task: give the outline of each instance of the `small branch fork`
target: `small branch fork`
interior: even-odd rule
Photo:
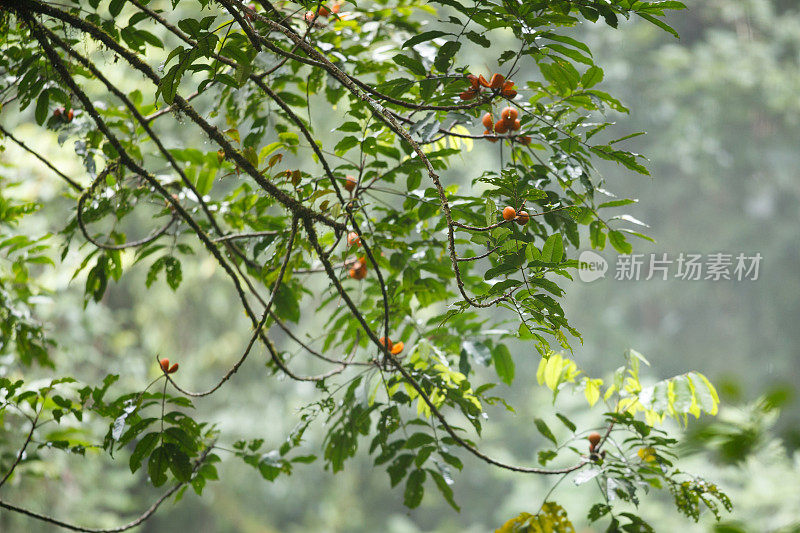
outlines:
[[[353,197],[343,192],[324,151],[320,148],[308,126],[264,79],[273,71],[292,60],[326,72],[351,94],[368,105],[377,119],[409,145],[435,187],[447,227],[448,254],[460,295],[467,304],[476,308],[488,308],[512,299],[512,292],[506,293],[490,301],[480,301],[467,294],[458,263],[482,259],[497,251],[496,247],[479,256],[460,258],[456,251],[455,230],[487,232],[504,225],[506,221],[484,226],[471,226],[455,220],[447,194],[433,165],[419,144],[404,126],[410,120],[384,106],[395,106],[415,112],[424,110],[439,111],[469,110],[489,103],[495,94],[469,103],[439,106],[412,103],[383,94],[366,83],[343,71],[307,40],[310,28],[303,34],[296,32],[286,18],[276,21],[231,0],[218,0],[219,4],[233,17],[256,49],[266,49],[281,59],[278,65],[267,72],[249,74],[248,81],[272,101],[304,137],[318,159],[343,211],[343,219],[333,218],[294,198],[267,178],[228,141],[220,130],[208,122],[190,103],[199,93],[185,97],[177,93],[170,105],[148,116],[143,116],[125,94],[95,65],[47,27],[42,18],[52,18],[98,41],[156,86],[162,82],[160,76],[135,53],[127,49],[100,28],[53,5],[37,0],[0,0],[0,6],[13,12],[26,24],[56,72],[119,156],[118,162],[110,164],[86,190],[1,127],[0,132],[42,161],[80,195],[77,206],[79,227],[87,240],[99,248],[115,250],[141,247],[164,236],[175,223],[182,224],[198,238],[231,280],[253,328],[251,338],[239,359],[214,386],[204,392],[191,392],[181,387],[167,374],[168,382],[186,396],[201,397],[213,394],[237,372],[258,340],[265,346],[275,366],[289,378],[299,381],[323,381],[352,365],[370,367],[372,363],[354,361],[350,358],[334,359],[317,352],[297,338],[277,317],[272,309],[275,297],[285,277],[301,226],[331,283],[369,339],[410,386],[414,388],[444,429],[459,445],[484,462],[511,471],[538,474],[565,474],[581,468],[588,462],[586,458],[567,468],[547,469],[506,464],[488,456],[460,437],[417,380],[381,342],[343,286],[328,253],[320,245],[315,225],[320,224],[335,232],[338,238],[347,231],[354,231],[360,238],[365,254],[375,273],[381,292],[383,310],[382,335],[389,338],[390,308],[386,284],[378,261],[359,224]],[[232,255],[245,259],[235,242],[286,232],[227,233],[219,226],[212,211],[151,126],[154,120],[173,110],[182,113],[220,147],[225,157],[256,182],[263,192],[278,202],[293,219],[279,273],[273,284],[269,298],[265,300],[236,262],[221,250],[220,245]],[[101,243],[88,232],[83,215],[85,204],[108,173],[121,166],[147,182],[167,203],[173,213],[169,222],[144,239],[121,244]],[[58,50],[90,71],[125,107],[181,179],[181,183],[195,195],[213,233],[207,233],[193,217],[142,164],[129,154],[98,112],[91,100],[74,79]],[[288,368],[264,330],[269,317],[309,354],[337,366],[333,370],[317,376],[299,376]],[[1,501],[0,506],[76,531],[123,531],[140,524],[150,516],[163,501],[180,488],[180,483],[166,493],[135,521],[115,529],[90,529],[73,526]],[[131,0],[131,4],[188,45],[197,46],[196,42],[157,13],[136,0]],[[244,285],[263,307],[259,318],[249,302]],[[234,69],[237,61],[214,52],[213,58]],[[269,30],[269,35],[263,35],[244,18],[258,22]],[[280,12],[268,1],[260,0],[270,14],[280,16]],[[440,129],[440,134],[464,137],[447,129]],[[538,217],[567,207],[529,215]],[[370,184],[355,193],[369,189]]]

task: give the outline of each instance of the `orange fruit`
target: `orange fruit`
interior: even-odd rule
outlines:
[[[502,120],[498,120],[494,127],[495,132],[499,134],[503,134],[507,132],[508,130],[508,126],[506,122]]]
[[[393,350],[394,344],[391,340],[392,339],[387,339],[386,337],[382,337],[379,339],[379,343],[384,346],[386,346],[389,351]]]
[[[492,77],[489,83],[489,87],[492,89],[499,89],[504,86],[505,78],[500,73],[495,73]]]
[[[159,362],[161,368],[165,373],[169,373],[170,363],[168,358],[162,358]]]
[[[509,206],[506,206],[503,210],[502,215],[504,220],[507,221],[513,220],[516,216],[516,211],[513,207]]]
[[[347,240],[348,246],[353,247],[353,246],[357,247],[361,247],[361,242],[360,238],[356,232],[350,232],[347,237]]]
[[[492,114],[487,112],[483,117],[482,119],[482,123],[487,130],[492,130],[493,128],[494,123],[493,119]]]
[[[351,192],[355,189],[357,185],[357,181],[355,177],[348,175],[345,182],[344,186],[347,191]]]
[[[396,355],[402,352],[404,348],[404,344],[402,341],[394,344],[394,345],[390,350],[391,355]]]
[[[520,211],[517,215],[516,219],[515,220],[518,224],[522,226],[528,223],[530,218],[528,213],[525,211]]]
[[[518,112],[515,108],[511,107],[505,107],[501,112],[501,118],[506,121],[511,122],[515,121],[518,117]]]
[[[487,140],[490,142],[495,143],[499,141],[499,139],[494,137],[487,137]],[[484,130],[484,135],[492,135],[492,132],[488,130],[486,130],[485,132]]]

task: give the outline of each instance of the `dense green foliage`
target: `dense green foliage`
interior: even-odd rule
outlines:
[[[702,373],[690,372],[648,385],[640,383],[642,356],[632,349],[610,380],[588,376],[569,355],[580,334],[570,325],[558,299],[578,266],[574,256],[584,230],[594,248],[631,252],[628,236],[647,238],[625,227],[625,217],[603,214],[632,201],[595,199],[600,180],[592,162],[602,159],[646,175],[641,157],[619,147],[634,134],[599,143],[594,137],[611,125],[603,113],[626,110],[619,101],[596,87],[604,78],[588,47],[563,31],[585,20],[615,26],[634,15],[672,32],[661,19],[664,10],[682,8],[681,2],[480,2],[467,7],[455,1],[439,2],[440,12],[420,2],[346,4],[337,15],[315,16],[318,5],[301,5],[177,4],[160,13],[143,4],[111,0],[68,9],[41,1],[3,2],[3,98],[33,109],[37,123],[73,141],[86,176],[68,181],[75,209],[60,235],[38,240],[13,231],[21,218],[38,208],[3,196],[3,335],[3,351],[12,355],[2,382],[4,422],[16,437],[3,442],[3,470],[20,477],[55,448],[82,455],[91,447],[127,461],[133,473],[145,468],[152,486],[171,485],[160,501],[191,486],[199,495],[216,476],[221,452],[232,453],[271,481],[317,459],[336,473],[362,448],[387,470],[392,486],[402,484],[405,505],[420,506],[426,488],[435,488],[457,510],[452,473],[463,468],[459,448],[490,465],[522,473],[573,477],[578,484],[597,481],[600,502],[587,511],[591,520],[610,520],[610,530],[646,531],[650,528],[638,515],[613,510],[618,501],[635,503],[649,487],[668,489],[680,511],[696,520],[703,506],[717,513],[731,503],[716,487],[673,466],[676,441],[657,427],[669,416],[679,421],[717,411],[717,393]],[[190,392],[181,378],[193,361],[183,360],[177,373],[155,372],[149,385],[119,387],[117,374],[84,386],[65,376],[41,385],[23,380],[31,365],[51,366],[50,341],[34,318],[38,289],[31,272],[78,252],[82,261],[72,275],[85,278],[84,308],[96,305],[127,272],[146,269],[145,287],[153,291],[180,290],[185,264],[213,260],[238,297],[253,330],[242,354],[205,393]],[[273,451],[261,439],[230,442],[193,404],[228,385],[255,346],[264,346],[272,374],[315,384],[316,397],[300,410],[299,423]],[[559,414],[568,436],[537,416],[533,425],[552,446],[538,451],[538,466],[517,466],[485,455],[465,428],[480,436],[488,407],[506,404],[494,387],[513,383],[520,365],[538,367],[537,380],[553,392],[579,389],[590,407],[603,402],[607,413],[586,428]],[[478,89],[463,58],[472,47],[488,48],[507,31],[514,34],[516,47],[495,53],[498,67],[517,85]],[[572,528],[561,507],[544,501],[540,509],[506,523],[504,531]],[[200,148],[162,139],[159,126],[171,120],[202,132],[212,144]],[[474,126],[488,110],[497,118],[507,105],[520,117],[519,131],[481,134]],[[477,169],[468,162],[474,144],[497,140],[498,168]],[[326,423],[321,459],[304,445],[304,432],[318,418]],[[118,61],[141,74],[140,83],[123,87],[102,71]],[[466,191],[442,181],[439,174],[462,163],[472,183]],[[331,364],[321,375],[301,375],[291,368],[304,355]],[[309,339],[292,332],[303,316],[324,316],[324,327]],[[337,135],[322,142],[314,116],[333,108]],[[128,235],[134,217],[145,217],[155,229],[145,238]],[[293,338],[300,351],[281,351],[272,340],[272,329]],[[504,205],[530,212],[530,221],[501,216]],[[588,447],[585,436],[601,430],[600,443]],[[512,339],[526,340],[526,353],[510,348]],[[387,350],[380,337],[393,338],[397,350]],[[532,69],[539,73],[524,81],[516,76]],[[158,354],[141,355],[158,368]],[[482,365],[494,368],[495,377],[478,371]]]

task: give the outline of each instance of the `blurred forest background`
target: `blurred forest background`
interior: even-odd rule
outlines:
[[[603,280],[569,285],[565,309],[585,340],[574,352],[579,364],[592,374],[608,374],[623,363],[622,351],[630,346],[647,355],[658,378],[694,369],[709,375],[721,392],[724,405],[718,417],[692,421],[686,432],[671,428],[684,444],[687,469],[719,482],[736,506],[719,526],[707,515],[697,525],[676,514],[667,501],[643,500],[641,514],[659,531],[800,532],[800,330],[794,322],[800,318],[800,67],[800,6],[796,0],[689,0],[689,9],[669,19],[681,35],[680,41],[642,21],[623,22],[618,31],[586,25],[578,30],[592,44],[595,60],[607,72],[602,89],[622,100],[632,113],[617,116],[616,136],[646,130],[627,145],[650,158],[651,179],[632,175],[613,165],[601,165],[606,189],[639,198],[639,204],[625,208],[651,227],[645,232],[658,242],[635,241],[636,253],[760,253],[763,257],[758,281],[614,281],[612,269]],[[334,475],[312,464],[270,484],[240,461],[227,461],[220,481],[209,486],[201,499],[188,491],[179,505],[167,504],[141,531],[245,532],[487,532],[523,510],[535,512],[554,480],[494,470],[462,454],[465,466],[454,487],[460,515],[433,493],[414,512],[403,508],[401,490],[390,490],[388,478],[362,449],[346,470]],[[164,285],[144,292],[144,265],[112,286],[102,303],[83,306],[83,275],[70,282],[70,268],[43,269],[40,280],[51,292],[40,300],[40,316],[59,345],[52,354],[58,365],[82,382],[97,383],[108,373],[120,373],[122,386],[139,387],[156,374],[155,352],[181,363],[182,379],[200,389],[222,374],[246,344],[249,328],[226,283],[216,276],[211,261],[184,262],[184,283],[175,294]],[[150,504],[154,493],[133,483],[126,464],[92,453],[91,461],[54,454],[52,463],[7,489],[15,500],[80,523],[113,525]],[[230,387],[197,404],[203,418],[213,420],[227,433],[279,445],[296,420],[294,411],[313,398],[313,386],[269,379],[260,358],[251,358]],[[46,206],[20,230],[30,234],[59,233],[73,206],[58,178],[8,141],[0,157],[1,194],[40,200]],[[535,368],[519,368],[512,397],[515,415],[496,409],[486,425],[483,442],[487,451],[531,463],[542,443],[531,422],[551,395],[535,385]],[[12,104],[2,110],[0,122],[36,149],[58,158],[65,173],[86,182],[70,139],[60,147],[55,136],[40,135],[30,109],[21,113]],[[498,165],[497,148],[478,143],[444,180],[469,186],[468,168]],[[576,524],[585,524],[591,489],[565,485],[555,494]],[[1,512],[0,531],[51,531],[47,526]],[[491,50],[475,49],[473,73],[486,72],[495,65]],[[321,104],[311,111],[333,131],[335,115]],[[559,397],[559,409],[573,417],[571,398]],[[311,427],[308,448],[315,452],[321,443]],[[63,261],[77,267],[81,255],[73,251]],[[302,331],[314,332],[313,318],[301,323]],[[148,221],[142,217],[139,235],[148,233]],[[174,136],[185,135],[176,120]],[[120,68],[114,75],[136,77]]]

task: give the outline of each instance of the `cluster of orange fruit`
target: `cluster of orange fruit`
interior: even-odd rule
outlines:
[[[505,80],[504,76],[498,73],[494,73],[488,82],[482,75],[477,77],[471,74],[466,76],[470,83],[470,88],[463,92],[459,95],[462,100],[470,100],[475,98],[482,92],[483,88],[488,88],[495,91],[499,90],[501,95],[508,98],[513,98],[517,95],[517,91],[513,88],[515,84],[509,80]]]
[[[312,11],[307,11],[304,18],[307,24],[310,25],[314,24],[318,26],[324,26],[326,22],[316,19],[323,18],[328,18],[332,14],[339,14],[341,7],[341,2],[335,2],[330,9],[323,5],[318,8],[317,14]]]
[[[379,341],[382,345],[386,346],[392,355],[396,355],[402,352],[404,348],[404,343],[402,342],[393,343],[391,340],[384,337],[381,337]]]
[[[517,110],[511,107],[507,107],[502,110],[500,119],[495,123],[492,115],[489,111],[482,117],[482,122],[486,129],[484,133],[486,135],[490,134],[493,132],[500,134],[506,133],[510,130],[517,131],[522,127],[519,119]]]
[[[164,358],[159,361],[160,367],[165,374],[172,374],[176,372],[180,364],[176,363],[170,366],[170,362],[168,358]]]
[[[482,117],[482,123],[486,129],[483,135],[491,135],[492,133],[503,134],[509,131],[517,131],[522,127],[519,119],[517,110],[511,107],[507,107],[502,110],[500,119],[495,124],[492,113],[488,112]],[[522,135],[518,137],[519,142],[527,146],[531,141],[531,137]],[[486,139],[494,143],[498,142],[501,139],[490,137]]]
[[[59,118],[64,121],[68,123],[72,121],[74,116],[74,111],[71,109],[67,110],[63,107],[59,107],[54,110],[53,115],[54,117]]]
[[[503,209],[502,216],[505,221],[509,221],[513,220],[517,222],[521,226],[526,224],[529,222],[530,218],[529,214],[526,211],[522,210],[518,213],[512,206],[507,206]]]
[[[349,276],[354,279],[359,280],[363,280],[366,276],[367,272],[366,263],[366,257],[359,257],[354,266],[349,269]]]

